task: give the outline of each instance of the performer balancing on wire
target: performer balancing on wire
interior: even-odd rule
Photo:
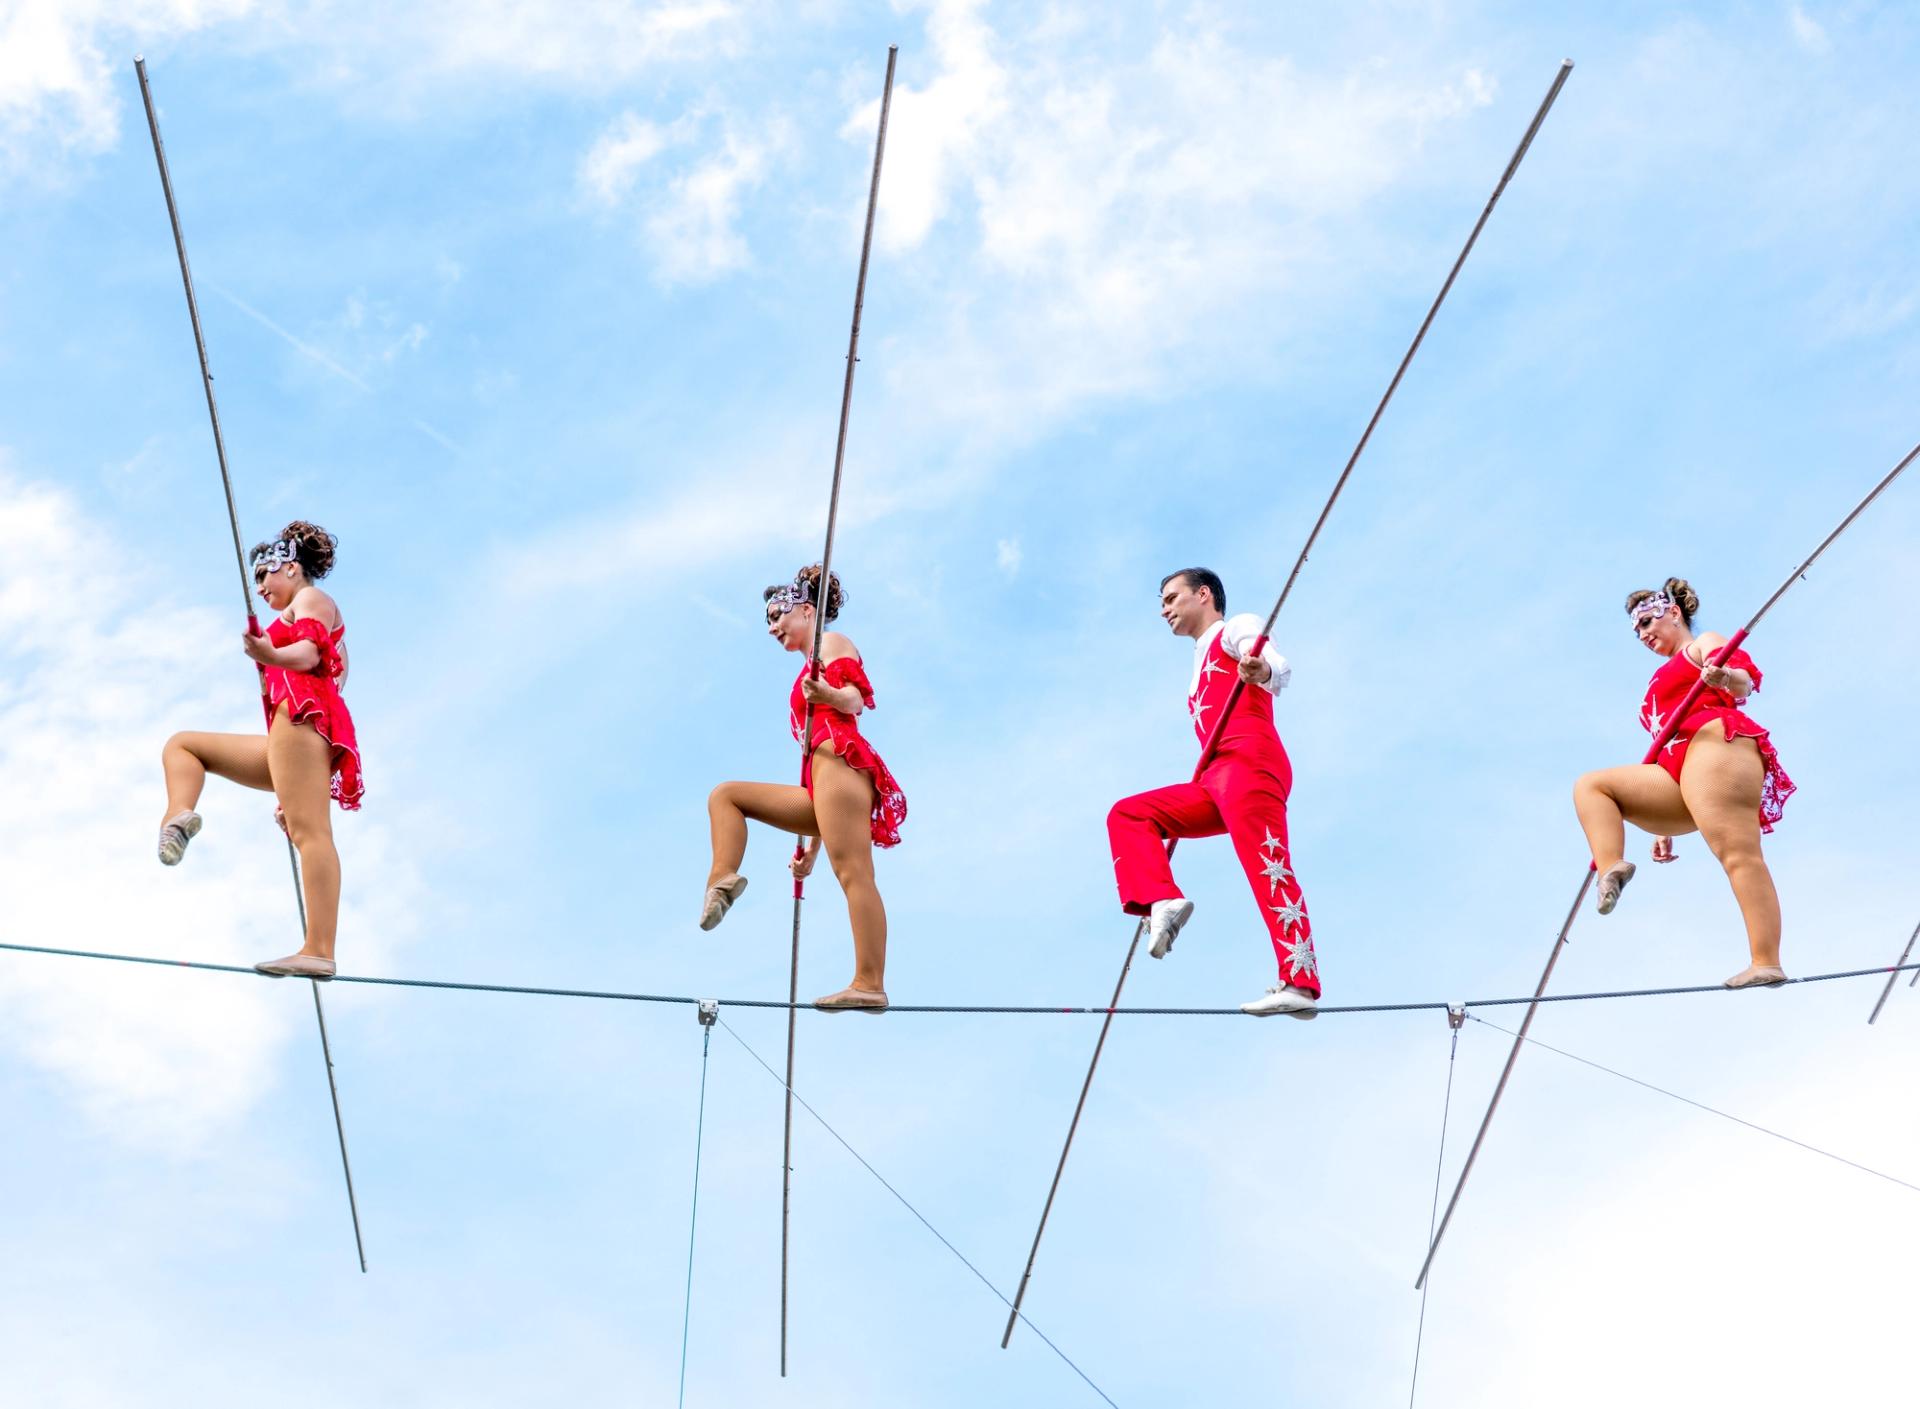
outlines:
[[[810,669],[816,634],[837,618],[845,599],[837,574],[830,575],[822,594],[820,564],[803,567],[792,582],[764,590],[768,634],[787,651],[800,654],[804,660],[789,697],[791,731],[798,742],[811,704],[812,728],[799,786],[744,782],[724,782],[709,794],[712,860],[700,925],[713,930],[748,886],[741,873],[751,819],[807,839],[806,849],[789,864],[797,879],[811,874],[822,843],[847,900],[855,953],[854,979],[845,989],[814,1001],[816,1009],[883,1011],[885,1007],[886,914],[874,877],[873,848],[897,845],[907,812],[906,797],[879,754],[860,733],[857,716],[876,704],[859,652],[845,635],[827,630],[819,638],[821,673],[815,680]]]
[[[1653,763],[1611,768],[1583,774],[1574,787],[1575,806],[1598,872],[1597,909],[1610,914],[1637,868],[1623,859],[1625,821],[1655,835],[1651,859],[1663,863],[1675,860],[1674,836],[1698,831],[1725,870],[1747,927],[1751,963],[1724,983],[1726,987],[1771,986],[1788,981],[1780,965],[1781,919],[1777,894],[1762,852],[1761,834],[1772,830],[1795,786],[1781,765],[1767,731],[1742,712],[1740,705],[1761,686],[1762,674],[1744,650],[1735,650],[1722,665],[1710,661],[1728,638],[1710,631],[1696,636],[1692,628],[1700,599],[1686,581],[1670,577],[1659,591],[1638,590],[1628,595],[1626,609],[1640,643],[1667,660],[1651,678],[1641,709],[1641,724],[1657,738],[1697,681],[1706,684]]]
[[[1167,850],[1168,840],[1228,834],[1244,867],[1278,959],[1279,981],[1261,997],[1241,1006],[1246,1013],[1313,1019],[1321,987],[1302,890],[1293,869],[1288,840],[1287,805],[1292,783],[1291,764],[1273,723],[1273,699],[1290,679],[1290,666],[1269,642],[1256,656],[1249,651],[1260,635],[1260,621],[1250,614],[1224,618],[1225,592],[1220,577],[1204,567],[1169,574],[1161,583],[1161,614],[1175,634],[1195,639],[1193,675],[1188,697],[1188,711],[1203,748],[1224,708],[1236,677],[1246,683],[1197,781],[1158,789],[1121,800],[1109,813],[1108,828],[1122,906],[1127,913],[1148,918],[1149,954],[1163,959],[1195,909],[1173,880]]]
[[[264,636],[245,635],[241,648],[260,665],[266,736],[178,732],[165,743],[162,758],[168,800],[157,848],[162,864],[176,866],[203,825],[196,807],[209,772],[277,796],[276,818],[298,851],[307,923],[303,944],[295,954],[254,965],[263,974],[332,978],[341,875],[328,810],[329,797],[347,810],[358,810],[364,790],[353,722],[340,693],[347,674],[344,628],[336,602],[313,583],[327,575],[335,561],[336,539],[312,523],[294,521],[273,542],[256,545],[250,556],[258,594],[277,613]]]

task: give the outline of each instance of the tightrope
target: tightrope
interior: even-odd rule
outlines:
[[[1526,1004],[1616,1000],[1732,992],[1719,983],[1501,998],[1319,1006],[1322,1015],[1440,1011],[1455,1007],[1488,1008]],[[698,1006],[703,1000],[695,996],[442,980],[337,974],[330,983],[610,1001]],[[996,1004],[894,1004],[888,1013],[987,1015],[1250,1017],[1237,1007],[1124,1007]],[[249,967],[187,960],[0,942],[0,951],[126,963],[268,978]],[[1920,971],[1920,961],[1789,978],[1782,987]],[[787,1011],[811,1010],[811,1004],[772,999],[721,999],[716,1000],[722,1007]]]

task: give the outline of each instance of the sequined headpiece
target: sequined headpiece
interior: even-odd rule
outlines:
[[[1635,629],[1644,621],[1662,619],[1675,604],[1672,598],[1664,592],[1655,592],[1635,604],[1630,610],[1629,615]]]
[[[778,606],[782,616],[799,606],[815,604],[814,584],[810,580],[799,579],[792,583],[769,586],[763,591],[763,598],[769,607]]]
[[[298,542],[291,538],[287,538],[257,548],[252,555],[251,566],[256,571],[274,572],[298,561]]]

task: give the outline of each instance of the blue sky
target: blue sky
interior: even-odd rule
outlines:
[[[36,5],[0,10],[0,760],[5,938],[241,963],[289,948],[293,904],[267,802],[215,788],[188,866],[155,866],[159,743],[177,727],[254,727],[224,515],[131,56],[148,56],[193,260],[248,541],[299,515],[335,530],[370,796],[343,821],[343,967],[382,974],[759,997],[785,991],[781,844],[755,837],[747,899],[715,934],[695,930],[711,784],[792,773],[784,702],[793,667],[758,632],[759,588],[818,555],[877,92],[889,41],[902,49],[836,558],[881,704],[868,723],[911,798],[904,845],[878,863],[894,927],[888,985],[897,1001],[1103,1002],[1124,948],[1101,820],[1116,796],[1187,775],[1186,652],[1152,614],[1160,574],[1206,561],[1249,610],[1269,604],[1360,427],[1562,56],[1579,65],[1395,402],[1279,624],[1295,677],[1276,714],[1297,768],[1292,827],[1331,1002],[1481,997],[1528,988],[1585,863],[1567,792],[1581,769],[1636,758],[1647,658],[1620,627],[1623,593],[1678,571],[1731,630],[1916,438],[1920,361],[1913,13],[1877,5],[1279,7],[445,3]],[[355,1270],[306,993],[250,980],[12,956],[0,963],[0,1193],[15,1216],[0,1305],[8,1374],[40,1405],[662,1403],[675,1391],[700,1036],[685,1010],[335,986],[327,996],[373,1271]],[[1429,1013],[1274,1024],[1133,1019],[1117,1025],[1028,1302],[1037,1323],[1119,1403],[1395,1403],[1407,1391],[1448,1036]],[[1536,1051],[1525,1056],[1432,1282],[1419,1400],[1428,1405],[1604,1404],[1663,1384],[1673,1402],[1884,1402],[1904,1384],[1913,1195]],[[1000,1305],[821,1131],[796,1127],[794,1375],[776,1378],[780,1090],[724,1032],[713,1046],[687,1402],[952,1405],[1098,1402],[1033,1336],[999,1351]],[[1916,764],[1897,729],[1916,686],[1916,485],[1902,482],[1782,604],[1751,643],[1768,681],[1756,709],[1802,789],[1769,844],[1795,974],[1889,962],[1913,927]],[[798,1088],[1004,1290],[1013,1288],[1096,1026],[1093,1019],[802,1017]],[[1870,982],[1743,996],[1552,1008],[1539,1037],[1909,1179],[1920,1175],[1920,1133],[1903,1078],[1920,1056],[1920,998],[1903,989],[1869,1031]],[[1737,916],[1703,847],[1689,840],[1604,923],[1583,915],[1557,977],[1563,990],[1714,981],[1743,962]],[[1136,970],[1133,1002],[1219,1005],[1255,996],[1271,963],[1226,847],[1192,845],[1177,865],[1200,910],[1173,960]],[[824,874],[808,903],[802,993],[845,982],[845,911]],[[1451,1177],[1507,1044],[1470,1023],[1455,1076]],[[777,1064],[783,1021],[737,1011],[737,1033]]]

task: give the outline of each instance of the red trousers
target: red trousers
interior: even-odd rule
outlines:
[[[1286,805],[1291,783],[1291,768],[1282,749],[1226,750],[1210,763],[1197,782],[1165,787],[1123,799],[1110,810],[1108,828],[1120,895],[1126,913],[1145,916],[1154,902],[1183,896],[1172,875],[1166,844],[1169,839],[1229,835],[1251,885],[1277,956],[1280,980],[1318,996],[1321,988],[1302,889],[1292,870],[1288,842]]]

